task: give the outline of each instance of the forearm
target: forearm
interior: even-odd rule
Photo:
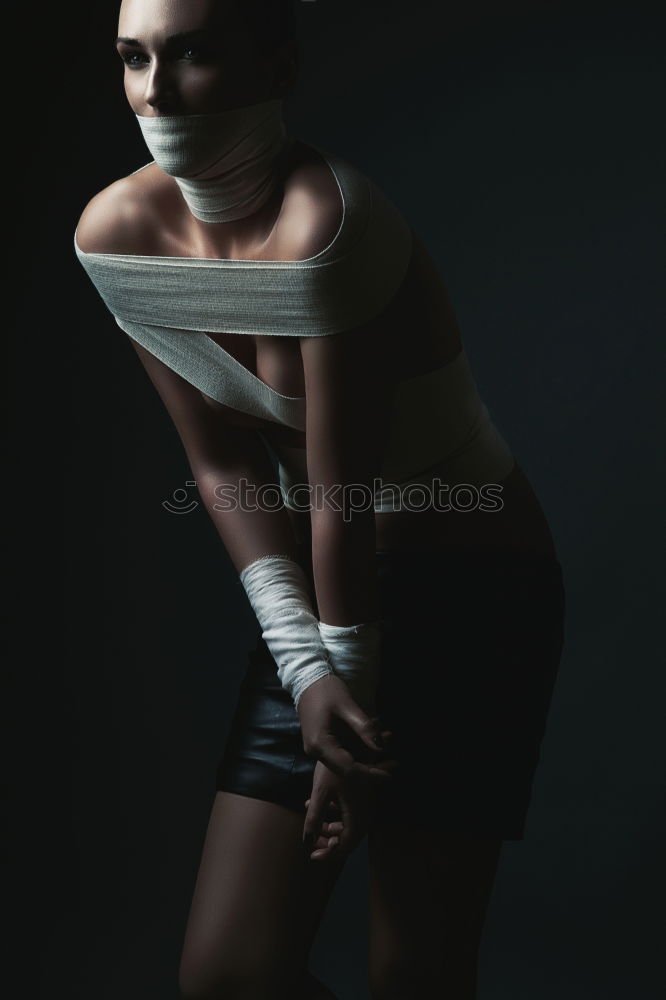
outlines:
[[[312,539],[313,566],[320,633],[335,673],[344,680],[357,703],[369,714],[375,713],[381,644],[381,627],[376,589],[374,513],[357,511],[347,523],[333,511],[313,512]]]
[[[264,442],[249,431],[225,439],[224,459],[192,463],[202,500],[239,574],[239,578],[261,627],[261,634],[276,662],[278,678],[297,708],[301,693],[315,681],[333,672],[326,649],[319,634],[319,625],[313,606],[312,588],[300,563],[298,547],[289,515],[284,507],[272,464]]]
[[[301,694],[311,683],[332,670],[345,681],[358,703],[369,711],[374,703],[379,635],[375,579],[375,529],[373,512],[356,511],[347,522],[334,511],[312,512],[311,540],[315,593],[299,565],[299,549],[287,510],[272,498],[262,497],[262,489],[275,484],[273,467],[262,440],[247,436],[235,455],[231,450],[227,438],[224,463],[211,461],[193,467],[201,497],[237,570],[262,628],[262,634],[277,663],[279,680],[297,704]],[[350,633],[336,632],[336,626],[354,626]],[[251,491],[244,488],[244,480],[256,487]]]
[[[333,625],[355,625],[362,622],[374,621],[380,616],[376,587],[376,533],[373,509],[354,511],[350,519],[345,522],[340,511],[325,509],[311,512],[312,527],[311,534],[312,563],[318,614],[321,621]]]
[[[279,488],[271,461],[265,446],[255,431],[244,428],[234,428],[233,448],[227,435],[224,459],[216,462],[214,458],[191,463],[201,499],[238,573],[256,559],[269,554],[282,554],[297,559],[297,545],[292,524],[286,509],[279,501]]]

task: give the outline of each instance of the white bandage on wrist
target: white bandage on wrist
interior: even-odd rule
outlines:
[[[320,635],[329,655],[330,662],[335,673],[343,679],[356,702],[368,714],[376,714],[376,691],[379,678],[379,670],[381,631],[381,621],[349,626],[330,625],[320,621],[319,626]]]
[[[307,577],[301,565],[286,555],[269,555],[255,560],[242,570],[239,577],[262,629],[262,635],[278,667],[277,673],[283,688],[290,694],[296,708],[302,692],[318,679],[334,672],[319,632],[319,624],[313,610]]]

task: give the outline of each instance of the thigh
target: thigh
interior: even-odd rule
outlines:
[[[398,822],[402,816],[423,818],[436,811],[439,830],[451,834],[515,840],[523,839],[528,808],[562,648],[564,595],[559,564],[553,561],[482,553],[447,554],[445,565],[438,553],[391,553],[380,561],[378,578],[383,622],[383,642],[377,710],[384,726],[394,733],[392,748],[400,766],[392,783],[381,795],[380,810],[389,822]]]
[[[478,956],[484,920],[501,852],[502,840],[441,832],[434,823],[395,823],[387,818],[373,825],[368,837],[370,934],[369,939],[369,972],[373,998],[377,1000],[406,1000],[415,996],[451,995],[461,1000],[472,1000],[476,995]]]
[[[290,996],[305,974],[309,951],[326,903],[345,862],[341,858],[322,864],[311,861],[302,845],[303,816],[283,805],[225,791],[217,791],[212,808],[186,928],[180,971],[180,986],[184,997],[232,996],[241,995],[255,984],[261,996],[261,983],[272,984],[270,996]]]

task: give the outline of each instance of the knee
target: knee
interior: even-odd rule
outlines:
[[[461,968],[454,962],[450,968],[435,960],[415,956],[410,960],[407,956],[397,957],[379,964],[371,965],[369,971],[370,994],[373,1000],[411,1000],[415,997],[441,996],[457,1000],[474,1000],[477,996],[477,972],[474,962],[465,962]]]
[[[190,966],[181,962],[178,979],[179,995],[182,1000],[219,1000],[223,997],[241,997],[240,991],[241,981],[239,977],[232,976],[230,970],[217,970],[213,973],[204,969]]]
[[[297,972],[271,960],[261,960],[245,961],[231,958],[227,960],[218,955],[196,958],[190,955],[181,959],[178,980],[181,1000],[275,1000],[279,997],[296,997],[298,993],[296,986],[302,978],[302,971]]]
[[[414,970],[410,963],[403,963],[394,960],[387,962],[370,964],[369,975],[370,994],[373,1000],[406,1000],[410,995],[414,996],[415,983]]]

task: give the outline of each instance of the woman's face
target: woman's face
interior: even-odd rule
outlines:
[[[251,104],[279,95],[275,88],[275,68],[260,52],[253,38],[234,13],[237,0],[122,0],[119,16],[117,50],[125,64],[124,75],[125,94],[134,113],[143,116],[166,114],[191,114],[216,112]]]

